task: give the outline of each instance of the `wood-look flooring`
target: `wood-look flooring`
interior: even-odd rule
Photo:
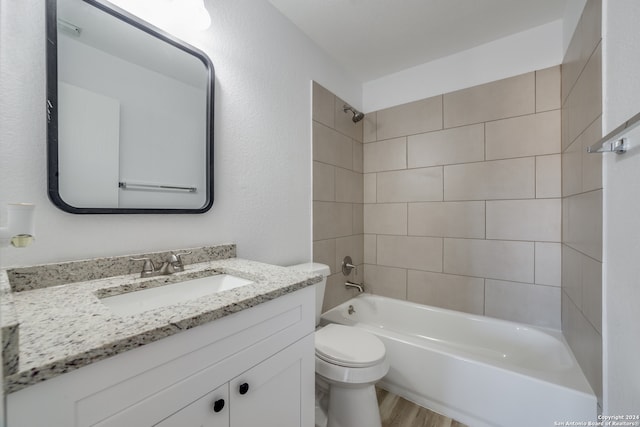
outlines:
[[[382,427],[467,427],[466,425],[434,412],[413,403],[403,398],[379,388],[375,388],[378,400],[381,415]]]

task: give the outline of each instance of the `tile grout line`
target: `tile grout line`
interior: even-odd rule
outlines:
[[[533,106],[534,114],[538,114],[537,103],[537,91],[538,81],[537,77],[540,70],[535,70],[533,74],[534,82],[534,87]]]
[[[442,94],[441,96],[441,100],[442,118],[442,130],[446,129],[445,128],[445,117],[444,98],[445,94]]]

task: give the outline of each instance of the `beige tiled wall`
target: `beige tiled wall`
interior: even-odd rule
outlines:
[[[363,202],[365,283],[373,293],[457,310],[557,328],[561,323],[560,273],[561,251],[561,158],[560,70],[559,66],[367,114],[364,120]]]
[[[359,268],[347,279],[366,284],[368,292],[462,311],[562,329],[600,402],[602,394],[602,177],[601,156],[587,154],[585,148],[600,139],[602,107],[601,36],[601,0],[588,1],[561,68],[554,67],[367,114],[363,121],[355,125],[342,110],[343,101],[316,83],[313,88],[313,220],[314,260],[331,266],[324,306],[325,310],[353,296],[355,291],[346,290],[340,267],[343,256],[350,255]]]
[[[316,83],[313,83],[313,233],[313,261],[329,265],[332,274],[328,279],[325,293],[324,308],[330,308],[352,297],[355,291],[346,289],[344,283],[346,279],[362,284],[364,276],[363,204],[365,185],[363,181],[363,122],[353,123],[351,113],[344,113],[343,108],[344,102],[329,91]],[[347,255],[351,256],[354,264],[358,265],[358,269],[352,271],[348,279],[343,276],[341,268],[342,259]]]
[[[602,403],[602,195],[602,154],[587,154],[586,148],[599,140],[602,135],[602,124],[601,0],[588,0],[562,64],[562,239],[562,330],[567,340],[598,398]]]

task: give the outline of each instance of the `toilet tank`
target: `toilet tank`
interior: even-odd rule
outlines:
[[[323,275],[323,280],[315,285],[316,293],[316,326],[319,325],[322,308],[327,277],[330,275],[330,267],[324,264],[309,262],[311,263],[304,263],[291,266],[289,268],[305,272],[311,275]]]

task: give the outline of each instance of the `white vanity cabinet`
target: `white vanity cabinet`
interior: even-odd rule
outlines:
[[[176,427],[224,426],[239,427],[312,427],[314,423],[314,331],[315,293],[311,286],[191,329],[167,337],[12,393],[7,396],[7,421],[9,427],[77,427],[94,426],[143,427],[147,426]]]
[[[188,426],[211,427],[229,427],[228,383],[224,385],[204,396],[157,424],[154,426],[161,427],[179,427]]]
[[[299,386],[303,369],[308,369],[307,362],[314,372],[314,355],[307,360],[303,360],[298,356],[299,350],[291,347],[284,350],[236,378],[230,384],[230,412],[231,426],[256,426],[299,427],[302,414],[299,410],[302,406],[303,402],[299,393]],[[311,335],[304,339],[314,345],[314,339]],[[309,426],[314,425],[312,420]]]
[[[156,425],[158,427],[175,427],[200,426],[204,427],[251,426],[300,427],[302,412],[302,404],[300,391],[301,377],[306,360],[299,355],[308,338],[280,352],[172,415]]]

